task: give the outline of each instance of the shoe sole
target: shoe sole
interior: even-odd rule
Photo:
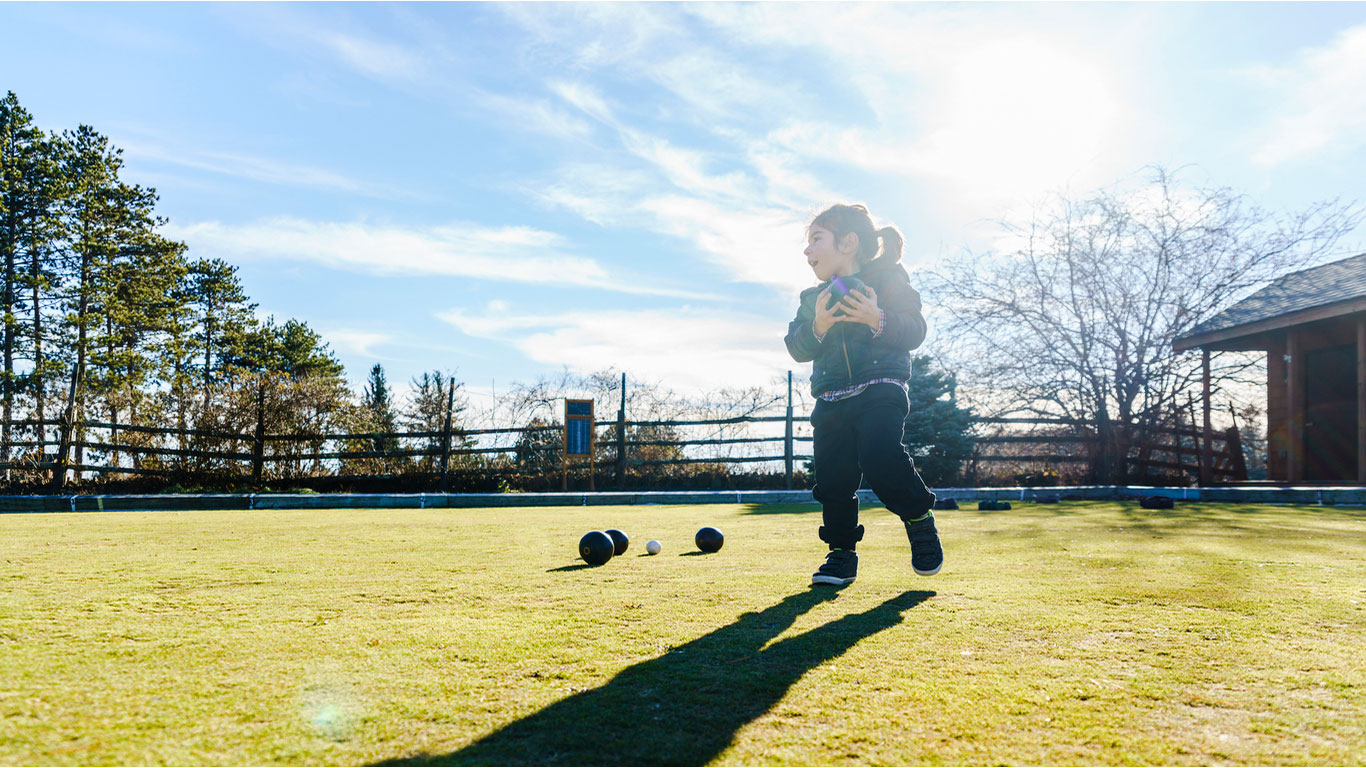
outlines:
[[[838,577],[822,575],[813,575],[811,585],[821,585],[844,586],[853,583],[856,579],[852,577],[844,579]]]
[[[932,576],[937,574],[942,568],[942,561],[941,564],[933,569],[934,570],[924,571],[913,567],[914,572],[918,575],[923,576]]]

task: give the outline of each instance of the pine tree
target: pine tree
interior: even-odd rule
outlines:
[[[915,459],[916,468],[930,486],[947,484],[959,477],[963,463],[971,457],[974,444],[972,433],[973,416],[970,410],[959,407],[956,398],[957,381],[953,374],[934,367],[931,356],[915,355],[912,361],[912,375],[908,384],[909,409],[902,441]]]
[[[57,184],[51,150],[42,131],[34,125],[31,115],[20,105],[15,94],[11,91],[0,102],[0,282],[0,400],[0,460],[8,461],[15,399],[22,380],[16,370],[16,361],[26,354],[22,346],[32,338],[24,329],[23,315],[28,298],[25,269],[31,263],[37,265],[49,235]],[[35,348],[35,365],[30,380],[37,380],[45,373],[40,348]],[[38,296],[35,288],[31,304],[34,328],[41,328]],[[38,418],[42,418],[40,393]],[[41,446],[41,426],[38,431]]]
[[[468,402],[463,392],[463,383],[454,380],[454,375],[435,370],[430,372],[424,372],[410,381],[412,389],[407,406],[402,412],[402,425],[405,430],[419,432],[441,432],[445,427],[449,402],[451,414],[451,449],[472,448],[472,441],[462,434],[463,421],[462,415],[468,408]],[[470,455],[452,456],[451,462],[453,466],[474,464],[477,460]],[[441,438],[432,438],[427,447],[434,455],[440,446]],[[420,462],[425,468],[434,469],[434,464],[430,458],[425,458]]]
[[[376,363],[370,371],[368,382],[364,389],[362,405],[369,413],[378,432],[391,433],[395,431],[396,418],[392,402],[392,394],[387,384],[382,364]],[[398,438],[373,438],[371,450],[378,452],[398,450]]]
[[[83,125],[74,131],[65,131],[60,137],[60,164],[66,188],[60,207],[66,257],[63,273],[62,305],[65,315],[63,323],[71,337],[68,418],[73,421],[83,417],[89,387],[88,365],[93,343],[103,324],[106,305],[107,269],[115,261],[119,246],[119,233],[125,218],[128,196],[118,183],[117,175],[122,163],[119,151],[90,126]],[[77,446],[76,463],[83,462],[83,448]],[[78,431],[73,438],[79,441],[81,436]]]
[[[204,356],[201,371],[203,385],[207,391],[223,369],[223,360],[231,357],[235,351],[240,352],[244,340],[252,325],[256,304],[250,302],[237,274],[237,268],[219,259],[198,259],[189,266],[189,298],[196,312],[198,351]]]
[[[314,331],[304,322],[290,319],[283,325],[278,325],[273,316],[262,323],[257,323],[245,335],[238,350],[224,350],[229,354],[223,359],[223,365],[254,372],[280,372],[295,378],[318,377],[337,382],[342,380],[344,368],[318,333]]]

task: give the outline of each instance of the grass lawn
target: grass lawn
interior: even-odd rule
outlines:
[[[0,764],[552,763],[783,764],[1357,764],[1366,763],[1366,511],[1340,508],[1183,505],[1172,511],[1143,511],[1134,504],[1076,502],[995,512],[940,512],[947,564],[935,578],[915,577],[900,524],[882,508],[868,509],[859,580],[845,590],[808,589],[809,576],[824,555],[814,506],[587,507],[523,509],[97,513],[0,516]],[[575,545],[583,531],[618,526],[633,537],[628,553],[597,569],[578,564]],[[695,553],[691,535],[701,525],[717,525],[728,538],[715,556]],[[649,538],[664,542],[662,555],[643,555]]]

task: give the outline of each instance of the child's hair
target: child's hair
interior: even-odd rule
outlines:
[[[875,230],[868,210],[861,204],[850,205],[836,204],[816,216],[810,226],[819,226],[832,231],[837,243],[851,232],[858,236],[859,244],[858,260],[861,265],[873,260],[878,254],[878,240],[882,239],[881,254],[893,263],[898,262],[902,254],[903,238],[897,229],[891,225]]]

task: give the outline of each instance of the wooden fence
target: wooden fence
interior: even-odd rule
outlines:
[[[32,439],[10,439],[7,461],[0,461],[0,470],[51,474],[51,487],[62,488],[71,471],[113,475],[143,475],[169,478],[193,475],[211,467],[214,474],[235,476],[259,486],[268,476],[267,468],[280,463],[324,469],[327,461],[338,467],[342,462],[371,459],[428,459],[434,471],[428,472],[444,491],[449,486],[452,459],[463,456],[515,456],[524,445],[466,446],[474,440],[503,437],[522,438],[531,433],[545,433],[539,446],[557,441],[563,425],[492,429],[463,429],[452,427],[448,418],[444,430],[366,433],[270,434],[259,421],[253,433],[242,433],[122,424],[98,421],[18,420],[7,422],[11,432],[32,432]],[[622,419],[594,422],[595,429],[616,426],[618,438],[606,444],[615,448],[612,461],[556,464],[554,470],[583,471],[596,463],[614,465],[618,481],[625,482],[626,468],[694,464],[735,464],[783,462],[789,488],[795,462],[812,458],[796,452],[795,445],[812,438],[794,434],[792,413],[782,416],[752,416],[705,420],[629,421]],[[785,422],[785,436],[718,439],[641,440],[627,439],[633,427],[662,427],[737,426]],[[631,459],[632,448],[650,447],[765,446],[782,443],[782,454]],[[78,462],[71,457],[76,449],[95,451],[104,457],[103,463]],[[364,443],[400,446],[382,450],[354,448]],[[145,441],[130,441],[128,434],[149,436]],[[16,448],[27,453],[13,457]]]
[[[1049,432],[1041,434],[1028,430],[1011,434],[996,434],[979,437],[970,465],[981,462],[1008,463],[1027,465],[1062,466],[1084,464],[1094,473],[1121,474],[1128,480],[1163,482],[1176,478],[1199,478],[1202,484],[1239,482],[1248,480],[1248,469],[1240,433],[1236,426],[1212,432],[1208,441],[1203,430],[1181,424],[1150,429],[1111,425],[1107,441],[1096,424],[1062,419],[1026,418],[985,418],[977,420],[979,424],[1014,425],[1043,428]],[[1033,452],[1016,452],[1009,449],[986,453],[993,446],[1025,446]]]
[[[70,472],[165,478],[226,477],[257,486],[283,473],[266,471],[284,464],[294,468],[293,478],[340,477],[346,462],[369,460],[425,460],[425,466],[407,466],[406,471],[445,491],[450,487],[453,460],[468,456],[501,458],[503,468],[526,447],[558,446],[562,425],[493,429],[461,429],[453,426],[448,415],[442,430],[370,433],[267,434],[262,417],[250,433],[156,427],[95,421],[21,420],[8,422],[6,433],[31,434],[32,439],[10,440],[0,470],[38,474],[54,490],[65,486]],[[1017,431],[980,436],[968,472],[983,463],[1056,466],[1083,465],[1093,471],[1120,463],[1130,476],[1189,474],[1216,482],[1246,480],[1247,471],[1236,427],[1217,434],[1207,445],[1200,430],[1178,427],[1131,435],[1124,446],[1104,445],[1095,426],[1057,419],[988,418],[978,424],[1008,426]],[[615,439],[597,445],[612,451],[594,460],[540,467],[541,473],[609,468],[619,488],[625,486],[630,470],[697,464],[725,466],[782,462],[785,487],[792,488],[796,462],[811,460],[809,435],[796,435],[796,426],[807,421],[788,407],[784,416],[745,416],[723,419],[628,421],[620,410],[616,419],[594,421],[595,429],[615,427]],[[629,439],[632,430],[652,428],[735,427],[783,423],[783,435],[692,439]],[[641,458],[642,448],[674,447],[712,455],[677,455],[662,459]],[[509,437],[520,441],[531,433],[543,433],[537,443],[478,446],[471,443]],[[96,452],[102,463],[73,460],[75,450]],[[1045,428],[1047,434],[1020,432],[1023,427]],[[352,480],[374,479],[376,475],[348,476]],[[394,446],[380,451],[372,447],[380,444]],[[14,458],[14,449],[28,450]]]

